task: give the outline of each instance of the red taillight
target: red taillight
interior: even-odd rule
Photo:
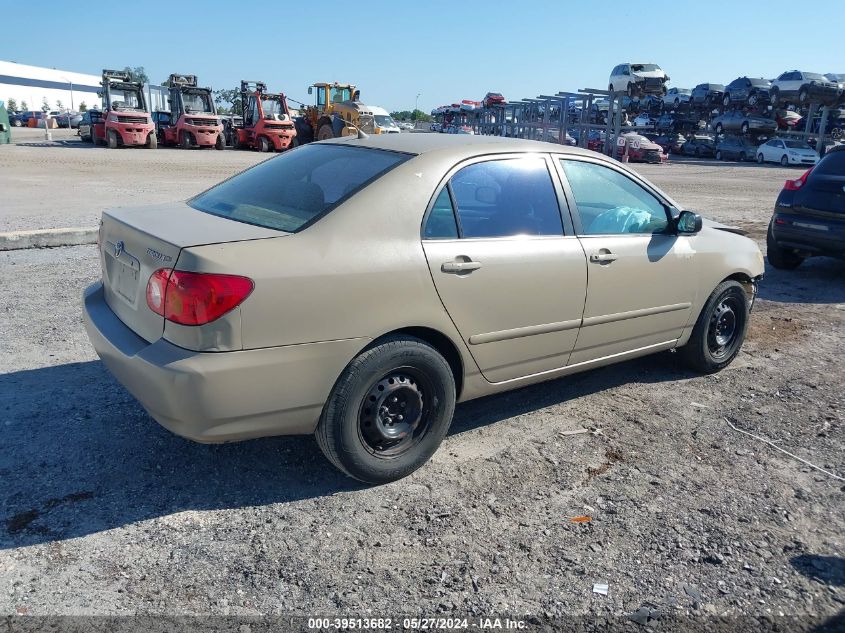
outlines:
[[[147,303],[151,310],[168,320],[183,325],[201,325],[216,320],[243,302],[250,294],[254,288],[254,282],[246,277],[231,275],[189,272],[163,268],[154,272],[148,281],[146,293]]]
[[[787,180],[784,186],[784,190],[791,191],[796,191],[802,188],[806,182],[807,179],[813,168],[809,168],[800,178],[793,180]]]

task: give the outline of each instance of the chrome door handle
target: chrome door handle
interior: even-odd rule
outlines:
[[[457,273],[470,272],[481,268],[482,264],[476,261],[452,261],[442,263],[441,267],[441,271],[445,273]]]
[[[592,253],[589,258],[591,262],[600,263],[607,263],[617,260],[618,256],[608,252],[603,252],[601,253]]]

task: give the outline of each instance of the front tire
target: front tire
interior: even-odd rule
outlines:
[[[182,130],[180,137],[180,145],[182,149],[191,149],[192,145],[190,134],[186,131]]]
[[[679,350],[681,357],[690,368],[701,373],[715,373],[731,363],[739,352],[747,331],[749,316],[748,298],[742,285],[734,280],[726,280],[717,286],[708,299],[697,320],[690,338],[686,345]]]
[[[220,133],[217,137],[214,148],[215,147],[216,150],[221,150],[221,151],[225,149],[225,141],[223,133]]]
[[[349,364],[338,379],[325,406],[315,433],[320,448],[332,464],[351,477],[370,484],[382,484],[405,477],[427,462],[445,437],[453,417],[456,395],[454,376],[447,361],[428,343],[414,337],[388,337],[363,352]]]
[[[269,140],[266,137],[262,136],[258,140],[258,151],[262,153],[269,152],[271,148]]]
[[[158,149],[158,140],[156,132],[152,131],[148,135],[146,147],[149,149]]]
[[[774,268],[784,270],[794,270],[803,262],[804,258],[792,250],[781,247],[776,242],[773,235],[773,226],[771,220],[767,232],[767,257],[770,263]]]
[[[789,165],[788,155],[783,155],[780,161],[781,166],[786,167]]]
[[[715,155],[715,159],[718,161],[721,161],[722,159],[722,152],[719,150],[717,150]]]
[[[778,106],[779,98],[779,88],[773,88],[770,93],[770,101],[773,108],[775,108]]]
[[[326,140],[334,138],[334,134],[332,126],[330,123],[324,123],[318,130],[317,140],[320,141]]]
[[[758,164],[764,164],[765,160],[763,154],[758,152],[757,159]]]
[[[107,130],[107,144],[109,149],[115,149],[118,147],[118,143],[117,134],[115,130]]]

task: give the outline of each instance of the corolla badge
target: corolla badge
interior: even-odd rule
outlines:
[[[172,259],[172,257],[159,252],[149,247],[146,252],[152,258],[162,262],[170,262]]]
[[[114,246],[114,250],[113,253],[115,258],[119,258],[124,250],[125,245],[122,240],[118,240]]]

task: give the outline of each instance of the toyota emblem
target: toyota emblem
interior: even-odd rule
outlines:
[[[125,245],[123,241],[119,240],[114,246],[114,256],[115,258],[119,258],[124,249]]]

